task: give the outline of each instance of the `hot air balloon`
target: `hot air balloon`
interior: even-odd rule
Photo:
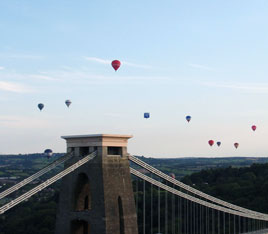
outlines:
[[[38,107],[40,110],[40,111],[44,108],[44,104],[40,103],[39,102]]]
[[[174,173],[170,173],[170,178],[171,176],[174,180],[175,178],[175,174]]]
[[[150,113],[146,112],[145,114],[144,112],[144,118],[147,118],[145,119],[150,118]]]
[[[52,157],[53,153],[54,152],[50,149],[46,149],[44,152],[45,156],[47,156],[47,158],[48,158]]]
[[[239,144],[240,143],[234,143],[234,147],[237,148],[238,148]]]
[[[213,146],[214,142],[213,140],[209,140],[208,143],[210,146]]]
[[[68,108],[72,102],[70,100],[66,100],[65,103]]]
[[[122,63],[118,60],[113,60],[111,64],[115,71],[117,71],[119,68],[121,64]]]
[[[189,123],[191,119],[191,116],[186,116],[186,119]]]
[[[255,131],[257,127],[255,125],[251,125],[253,126],[251,127],[253,131]]]
[[[218,141],[217,143],[218,147],[221,145],[221,142]]]

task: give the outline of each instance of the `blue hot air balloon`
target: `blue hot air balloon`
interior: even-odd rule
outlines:
[[[48,158],[52,157],[53,153],[54,152],[50,149],[46,149],[44,152],[44,155],[48,157],[46,158]]]
[[[191,116],[188,115],[187,117],[186,115],[186,119],[189,123],[191,119]]]
[[[66,100],[65,103],[68,108],[72,102],[70,100]]]
[[[44,104],[40,103],[39,102],[38,107],[40,110],[40,111],[44,108]]]
[[[145,114],[144,112],[144,118],[147,118],[145,119],[150,118],[150,113],[146,112]]]
[[[221,144],[220,140],[219,142],[218,140],[217,145],[220,146]]]

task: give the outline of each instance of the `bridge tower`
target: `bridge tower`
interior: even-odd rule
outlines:
[[[67,143],[67,152],[74,151],[74,157],[65,163],[65,168],[76,162],[84,156],[97,150],[97,156],[87,163],[63,178],[62,181],[56,220],[56,234],[138,234],[137,221],[134,198],[132,187],[127,149],[127,141],[133,136],[127,135],[121,135],[99,134],[97,135],[85,135],[63,136]]]

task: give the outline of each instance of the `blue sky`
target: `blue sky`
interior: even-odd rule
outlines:
[[[268,69],[267,65],[268,57],[268,2],[264,0],[251,1],[247,0],[227,1],[122,1],[49,1],[12,0],[0,2],[0,133],[0,153],[20,153],[41,152],[46,148],[51,148],[57,152],[65,152],[65,142],[60,137],[61,135],[98,133],[133,134],[134,138],[129,141],[129,153],[155,157],[210,156],[268,156],[266,140],[268,136]],[[122,67],[115,73],[110,64],[113,59],[122,60]],[[206,142],[211,139],[222,142],[222,146],[210,148]],[[40,101],[46,105],[42,112],[36,108]],[[151,119],[143,119],[143,112],[151,112]],[[69,109],[64,104],[65,99],[71,99],[72,103]],[[186,115],[192,115],[192,121],[188,124],[185,119]],[[254,133],[250,128],[252,124],[257,124],[257,129]],[[233,142],[239,142],[240,146],[236,151]]]

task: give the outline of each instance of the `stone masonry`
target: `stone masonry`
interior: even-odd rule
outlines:
[[[73,151],[75,156],[65,163],[65,168],[71,165],[90,153],[97,150],[97,156],[92,160],[77,169],[62,179],[62,182],[57,214],[56,229],[55,234],[138,234],[136,212],[131,180],[127,150],[127,140],[133,136],[123,135],[116,135],[101,134],[97,135],[67,136],[62,137],[67,141],[67,152]]]

